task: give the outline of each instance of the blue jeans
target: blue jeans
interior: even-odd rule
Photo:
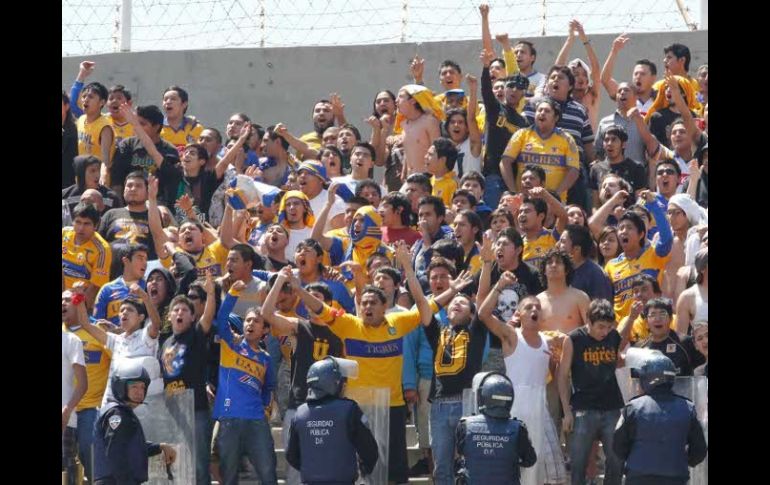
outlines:
[[[276,456],[270,426],[266,420],[256,420],[229,418],[219,420],[219,429],[217,441],[222,476],[224,485],[234,485],[238,483],[238,471],[240,457],[245,453],[257,473],[262,485],[277,485],[276,462]]]
[[[97,408],[89,408],[76,412],[77,418],[77,437],[79,458],[84,468],[84,475],[90,480],[92,480],[92,447],[94,439],[94,429],[98,414]]]
[[[483,197],[485,204],[494,210],[498,207],[503,192],[507,190],[507,188],[501,176],[497,174],[485,175],[485,185]]]
[[[462,401],[435,401],[431,403],[430,418],[430,444],[433,452],[434,470],[433,476],[435,485],[451,485],[455,484],[454,474],[455,436],[457,426],[462,415]]]
[[[211,481],[209,469],[211,436],[212,430],[212,424],[209,410],[195,410],[195,433],[196,473],[196,483],[200,485],[210,485]]]
[[[571,481],[572,485],[582,485],[586,483],[585,478],[587,463],[593,443],[597,438],[601,440],[606,459],[604,485],[621,485],[621,465],[613,450],[613,439],[614,431],[620,415],[620,409],[603,411],[597,410],[575,410],[573,432],[571,438]]]

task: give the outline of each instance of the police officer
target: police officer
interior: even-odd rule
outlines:
[[[506,375],[496,372],[489,372],[482,376],[477,392],[478,409],[481,414],[462,418],[457,426],[456,439],[456,448],[460,457],[456,484],[461,485],[475,485],[489,483],[504,485],[520,485],[520,467],[531,467],[536,463],[537,457],[528,435],[527,429],[522,421],[510,417],[514,396],[513,385]]]
[[[685,485],[689,479],[688,465],[694,467],[706,458],[707,448],[703,431],[697,417],[693,402],[672,392],[676,369],[671,359],[659,352],[655,352],[644,360],[639,370],[639,379],[644,394],[632,399],[623,409],[614,434],[613,448],[618,458],[625,461],[626,485]]]
[[[286,458],[289,464],[300,471],[302,484],[310,485],[322,483],[326,485],[352,485],[358,477],[356,454],[359,458],[361,472],[365,475],[370,475],[378,459],[377,444],[361,409],[355,401],[340,397],[346,380],[340,365],[357,367],[355,361],[328,356],[309,367],[306,380],[308,385],[307,402],[299,406],[291,423]]]
[[[94,479],[96,485],[132,485],[146,482],[148,478],[148,457],[163,452],[167,466],[174,462],[176,455],[174,448],[167,444],[156,444],[146,441],[141,424],[133,410],[143,402],[150,382],[149,375],[140,362],[133,359],[126,359],[118,365],[111,378],[111,388],[114,400],[109,400],[96,424],[94,446]]]

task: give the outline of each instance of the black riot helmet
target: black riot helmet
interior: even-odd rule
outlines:
[[[327,357],[312,364],[308,371],[306,381],[308,386],[307,401],[318,400],[331,396],[339,398],[346,379],[343,375],[337,360],[331,356]]]
[[[653,352],[643,363],[639,370],[640,385],[645,393],[649,393],[656,388],[667,388],[670,390],[673,386],[676,375],[676,368],[671,359],[659,352]]]
[[[148,372],[143,366],[140,360],[136,359],[123,359],[116,368],[111,378],[111,388],[114,398],[121,403],[129,403],[128,390],[128,385],[133,382],[137,381],[144,382],[145,386],[145,396],[149,389],[150,379]]]
[[[509,418],[514,399],[514,391],[512,383],[506,375],[496,372],[489,372],[482,378],[478,388],[476,398],[479,412],[490,417],[499,418]]]

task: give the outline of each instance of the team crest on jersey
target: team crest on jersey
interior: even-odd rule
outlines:
[[[388,334],[392,335],[396,335],[396,328],[391,326],[391,327],[388,328]]]
[[[525,146],[525,150],[531,150],[533,148],[533,144],[531,143],[527,143]]]
[[[242,355],[248,357],[249,353],[247,348],[246,350],[245,346],[244,348],[241,348],[239,352]]]
[[[114,430],[120,425],[122,420],[121,416],[117,415],[116,415],[109,417],[108,423],[111,429]]]
[[[551,146],[551,150],[554,154],[555,153],[558,151],[558,147],[554,146],[552,148]]]

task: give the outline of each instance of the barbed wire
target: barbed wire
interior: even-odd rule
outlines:
[[[132,0],[131,5],[131,51],[198,49],[237,47],[287,47],[317,45],[342,45],[478,39],[480,35],[479,1],[455,0],[273,0]],[[578,18],[590,34],[626,32],[680,31],[689,30],[675,0],[655,0],[642,2],[634,0],[489,0],[491,32],[507,32],[513,37],[529,37],[566,34],[568,20]],[[119,51],[122,1],[118,0],[62,0],[62,56],[88,55]],[[689,0],[684,3],[691,17],[696,0]]]

